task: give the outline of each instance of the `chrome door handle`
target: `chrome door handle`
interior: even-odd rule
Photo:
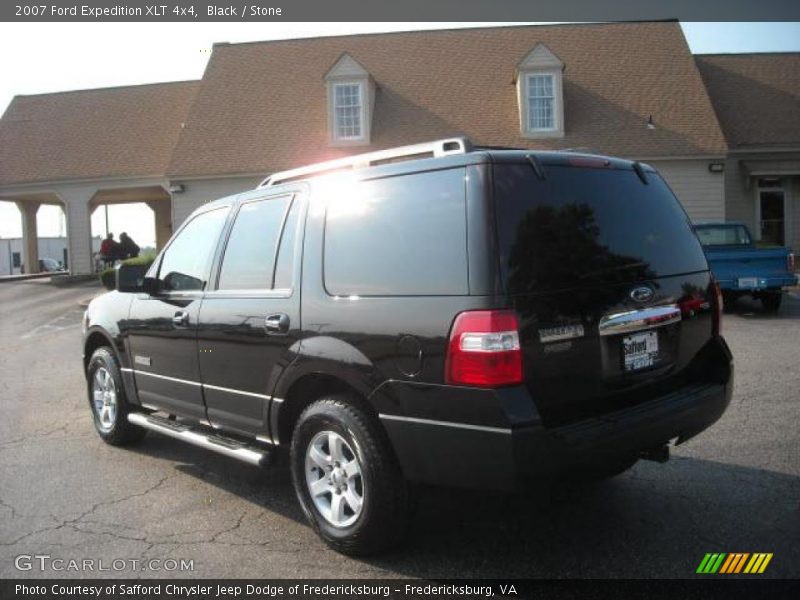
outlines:
[[[289,316],[282,313],[269,315],[265,319],[265,329],[269,335],[285,335],[289,332],[290,321]]]
[[[185,311],[178,311],[173,315],[172,321],[175,326],[184,326],[188,324],[189,320],[189,313]]]

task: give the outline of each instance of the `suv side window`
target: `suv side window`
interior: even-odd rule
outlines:
[[[352,187],[350,191],[329,199],[326,214],[324,246],[324,281],[326,289],[331,295],[394,296],[417,295],[463,295],[468,294],[466,241],[465,186],[464,169],[450,169],[361,182]]]
[[[202,291],[205,287],[211,258],[228,213],[227,206],[199,214],[190,220],[165,251],[160,263],[158,277],[162,282],[164,291]]]
[[[223,290],[238,290],[271,289],[273,285],[273,276],[278,248],[292,202],[292,195],[283,196],[246,202],[241,205],[230,233],[222,261],[218,289]],[[288,241],[284,239],[283,246]]]

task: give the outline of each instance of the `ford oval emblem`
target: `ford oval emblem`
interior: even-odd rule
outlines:
[[[654,294],[653,289],[647,286],[639,286],[630,291],[630,295],[631,299],[639,303],[644,303],[649,301],[653,298]]]

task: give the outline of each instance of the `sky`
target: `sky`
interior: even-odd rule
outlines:
[[[192,79],[201,78],[214,42],[234,42],[361,33],[513,24],[491,23],[266,23],[68,23],[0,23],[0,92],[0,112],[4,112],[14,95]],[[718,53],[800,51],[800,23],[682,23],[692,53]],[[108,209],[109,229],[116,234],[124,228],[142,246],[154,245],[153,213],[144,205],[114,205]],[[63,215],[59,207],[43,206],[38,215],[39,236],[64,235]],[[18,209],[11,203],[0,202],[0,237],[20,237],[21,225]],[[92,216],[92,233],[98,235],[105,234],[105,210],[101,208]]]

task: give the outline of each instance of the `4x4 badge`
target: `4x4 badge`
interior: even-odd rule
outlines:
[[[653,298],[654,294],[653,289],[647,286],[639,286],[631,290],[630,294],[629,294],[632,300],[636,302],[643,303],[647,302]]]

